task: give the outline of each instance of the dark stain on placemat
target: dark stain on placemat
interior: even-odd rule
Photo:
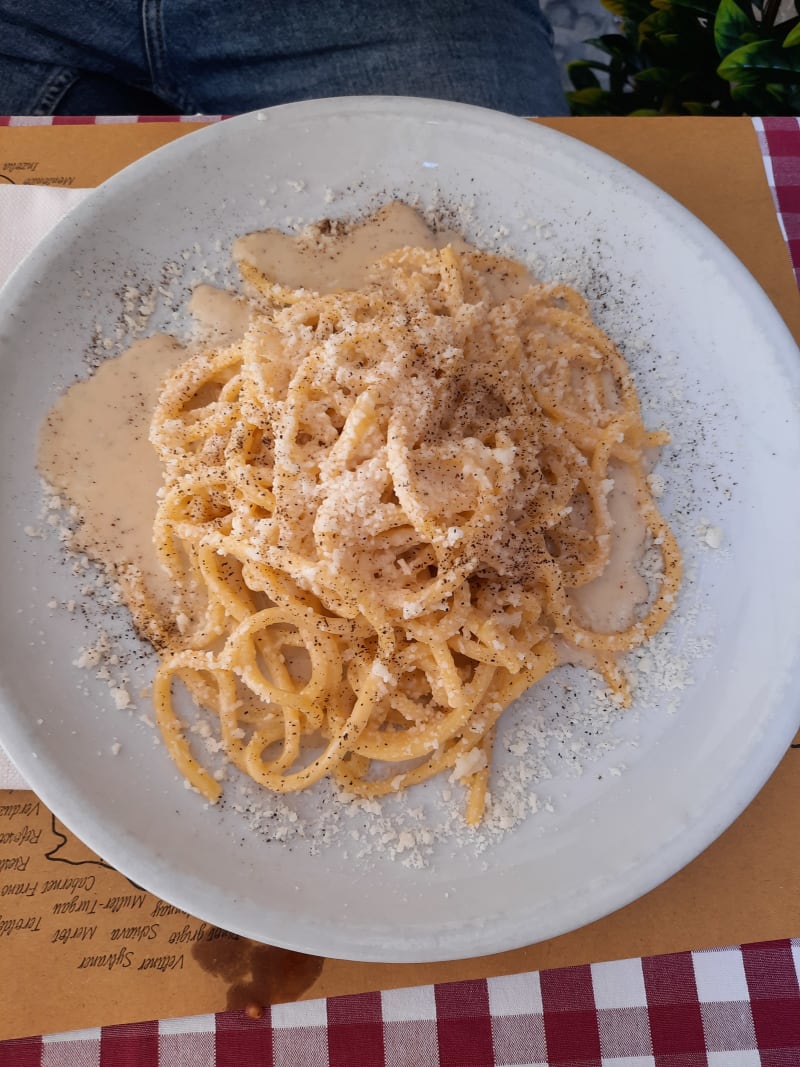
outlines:
[[[256,1006],[295,1001],[314,983],[321,973],[324,959],[227,935],[223,937],[195,942],[191,949],[192,955],[199,965],[210,974],[223,978],[228,984],[226,1008],[230,1010],[252,1009]]]

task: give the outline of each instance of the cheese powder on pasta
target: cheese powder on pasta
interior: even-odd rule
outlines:
[[[586,300],[568,286],[530,282],[523,266],[505,258],[449,245],[443,248],[404,247],[376,259],[362,287],[325,293],[282,287],[249,263],[240,264],[250,308],[249,326],[241,341],[195,351],[167,377],[153,416],[150,435],[164,472],[154,529],[155,544],[176,596],[169,615],[148,607],[143,593],[136,609],[161,658],[153,689],[159,725],[181,774],[210,801],[219,798],[222,787],[191,751],[173,695],[183,684],[197,703],[218,716],[222,747],[230,762],[267,789],[287,794],[330,776],[348,794],[370,798],[402,790],[449,769],[467,785],[466,820],[476,825],[486,806],[495,730],[503,711],[517,696],[548,674],[570,649],[599,670],[624,703],[631,699],[617,656],[646,642],[663,624],[673,607],[681,576],[680,552],[647,487],[646,456],[667,437],[645,429],[629,367],[615,346],[592,320]],[[663,559],[660,588],[622,629],[599,631],[581,610],[580,592],[605,574],[613,548],[609,495],[624,470],[640,514]]]

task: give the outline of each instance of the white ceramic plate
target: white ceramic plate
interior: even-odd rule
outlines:
[[[212,923],[260,940],[323,955],[382,961],[442,960],[499,951],[552,936],[598,918],[652,888],[701,852],[751,800],[778,762],[796,728],[800,615],[800,495],[794,489],[800,458],[797,350],[776,312],[743,267],[709,231],[667,196],[618,163],[568,137],[517,119],[463,106],[416,100],[366,98],[302,103],[227,121],[180,140],[135,164],[97,190],[40,245],[7,285],[0,303],[0,486],[3,574],[0,614],[1,736],[10,753],[39,795],[85,842],[140,885]],[[671,425],[676,444],[664,457],[665,508],[678,529],[690,574],[675,621],[650,657],[641,660],[637,707],[627,715],[600,721],[586,735],[588,690],[564,672],[508,716],[500,744],[499,774],[517,785],[513,803],[540,807],[506,835],[481,837],[479,850],[460,839],[434,842],[418,868],[375,844],[368,813],[345,821],[332,846],[310,839],[271,841],[230,806],[210,810],[183,788],[165,754],[135,715],[114,710],[105,683],[72,666],[78,647],[96,639],[96,621],[47,606],[80,595],[80,583],[63,563],[55,539],[32,539],[22,531],[39,523],[40,493],[34,462],[37,428],[58,391],[86,372],[83,358],[98,319],[106,329],[117,312],[122,284],[161,278],[164,261],[177,259],[184,274],[169,282],[175,291],[226,263],[232,238],[256,228],[362,213],[395,195],[452,217],[479,245],[504,246],[534,262],[541,275],[575,281],[587,291],[601,322],[626,350],[645,395],[648,422]],[[419,803],[434,821],[443,802],[438,785],[423,793]],[[724,547],[713,551],[703,540],[708,522],[723,531]],[[131,667],[131,689],[145,683],[152,663]]]

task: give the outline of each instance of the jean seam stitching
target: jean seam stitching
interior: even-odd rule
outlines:
[[[36,100],[31,109],[31,114],[49,116],[53,114],[56,107],[65,94],[79,79],[79,74],[75,71],[68,68],[57,68],[45,82],[40,91]]]
[[[145,50],[154,92],[160,96],[164,96],[179,108],[188,112],[190,108],[188,99],[172,78],[167,59],[167,53],[162,20],[162,7],[161,0],[142,0],[142,24]]]

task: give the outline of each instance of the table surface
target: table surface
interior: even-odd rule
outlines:
[[[731,828],[690,865],[651,893],[616,913],[571,934],[513,952],[473,960],[427,965],[367,965],[325,959],[282,989],[278,983],[266,1000],[304,999],[493,976],[654,954],[784,938],[800,933],[800,853],[799,752],[789,751],[762,792]],[[800,300],[765,172],[757,135],[749,119],[549,119],[545,123],[606,151],[660,185],[715,230],[759,280],[796,337],[800,340]],[[188,990],[177,1002],[167,994],[169,976],[151,987],[151,996],[132,1006],[110,973],[100,1005],[87,1003],[86,988],[72,988],[57,967],[58,988],[53,984],[53,951],[35,957],[9,937],[0,954],[0,983],[23,990],[29,1007],[22,1012],[6,998],[0,1008],[0,1037],[226,1008],[232,983],[222,977]],[[135,124],[12,126],[0,130],[0,177],[22,184],[51,184],[70,187],[93,186],[142,154],[190,131],[192,124],[149,122]]]

